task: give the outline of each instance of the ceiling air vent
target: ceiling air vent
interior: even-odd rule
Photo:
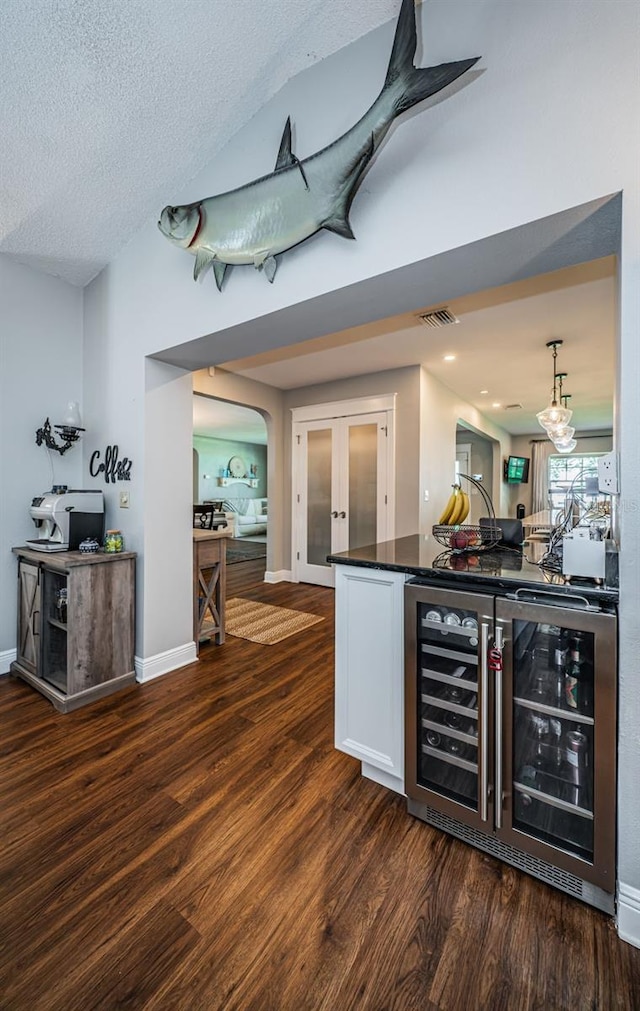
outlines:
[[[428,312],[424,314],[419,314],[417,318],[426,325],[433,328],[438,328],[452,324],[456,324],[460,322],[458,318],[451,312],[449,308],[445,306],[439,309]]]
[[[517,403],[513,403],[511,404],[505,405],[505,406],[504,410],[509,411],[517,410],[522,409],[523,404]]]

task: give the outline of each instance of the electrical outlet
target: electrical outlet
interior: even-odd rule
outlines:
[[[599,492],[611,495],[615,495],[619,494],[618,457],[616,453],[612,452],[598,458],[598,486]]]
[[[120,491],[119,498],[119,502],[120,508],[129,508],[130,501],[129,496],[129,491]]]

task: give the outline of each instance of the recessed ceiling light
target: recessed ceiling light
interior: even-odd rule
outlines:
[[[489,393],[490,392],[486,389],[482,389],[480,392],[481,395],[485,395]]]
[[[450,354],[443,356],[443,360],[446,361],[452,361],[456,359],[456,355],[454,354]]]
[[[501,404],[499,402],[495,402],[491,404],[493,408],[497,408],[501,407]]]

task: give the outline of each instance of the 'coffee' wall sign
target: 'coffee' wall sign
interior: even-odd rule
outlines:
[[[104,455],[104,462],[100,462],[100,452],[98,449],[92,454],[89,465],[89,469],[91,477],[97,477],[103,473],[105,483],[120,481],[129,481],[132,463],[127,457],[123,457],[122,460],[118,460],[119,448],[117,445],[110,445],[106,447]]]

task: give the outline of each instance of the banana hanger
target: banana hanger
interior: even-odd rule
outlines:
[[[486,550],[496,546],[500,539],[500,529],[495,522],[495,511],[491,497],[481,483],[469,475],[460,473],[458,477],[467,481],[479,491],[481,495],[488,514],[489,522],[481,527],[477,525],[451,522],[438,523],[431,529],[436,540],[450,550],[454,552]],[[458,510],[449,508],[452,499],[462,492],[460,485],[455,485],[454,490],[442,516],[461,515]]]

